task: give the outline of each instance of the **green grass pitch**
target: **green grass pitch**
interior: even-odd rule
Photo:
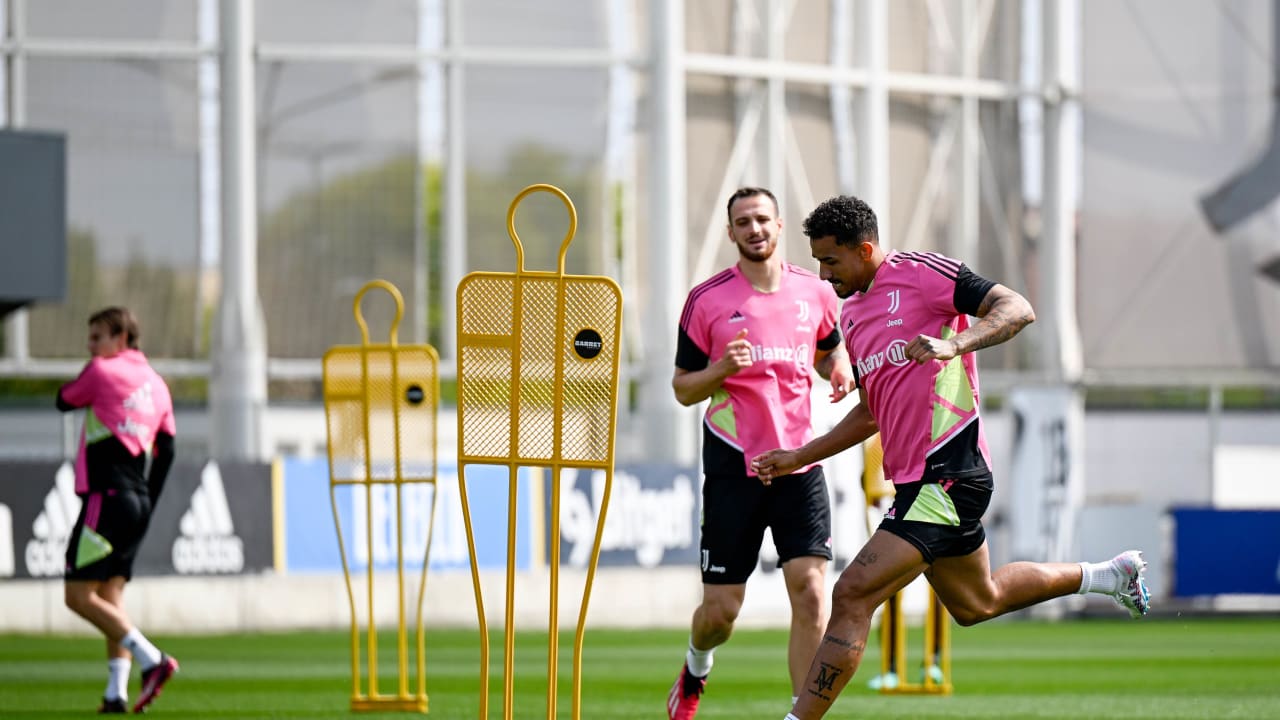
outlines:
[[[954,696],[948,697],[881,696],[864,688],[880,662],[874,648],[828,718],[978,719],[1195,718],[1263,720],[1280,717],[1280,618],[1152,618],[1141,621],[1104,620],[1045,623],[1011,619],[953,631]],[[349,635],[340,631],[300,633],[157,637],[160,645],[180,659],[182,668],[147,714],[159,718],[349,718],[350,668]],[[94,714],[106,678],[102,641],[91,637],[0,636],[0,718],[83,718]],[[662,717],[666,693],[682,661],[686,631],[590,631],[584,637],[583,719],[589,720],[653,719]],[[789,704],[784,631],[741,630],[719,651],[699,718],[782,720]],[[479,717],[478,635],[475,631],[427,630],[428,718],[471,720]],[[516,637],[514,718],[545,718],[546,634],[524,631]],[[503,718],[501,630],[492,633],[490,718]],[[559,718],[570,718],[572,633],[561,638]],[[381,685],[386,692],[393,689],[394,638],[380,637]],[[361,717],[414,716],[407,713],[361,713]],[[136,667],[129,692],[136,698],[138,681]],[[919,652],[916,637],[909,651]]]

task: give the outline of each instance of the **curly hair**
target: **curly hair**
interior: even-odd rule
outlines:
[[[831,198],[818,205],[803,222],[803,232],[811,240],[832,236],[839,245],[855,246],[865,241],[878,242],[878,225],[875,213],[865,202],[855,197],[842,195]]]

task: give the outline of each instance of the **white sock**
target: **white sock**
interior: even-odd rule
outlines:
[[[789,713],[785,716],[784,720],[799,720],[794,714],[790,713]]]
[[[691,638],[686,656],[686,662],[690,673],[697,677],[706,677],[709,673],[713,665],[713,657],[714,649],[704,650],[699,650],[695,648]]]
[[[791,703],[793,707],[798,701],[798,696],[793,695],[791,698]]]
[[[137,628],[132,628],[120,641],[121,646],[130,651],[135,658],[139,660],[140,666],[143,671],[149,670],[160,662],[162,654]]]
[[[1082,572],[1082,578],[1081,585],[1077,593],[1082,595],[1091,592],[1102,594],[1115,594],[1119,585],[1120,579],[1109,561],[1107,562],[1093,563],[1079,562]]]
[[[109,673],[108,680],[104,694],[104,699],[118,699],[125,700],[128,696],[128,685],[131,669],[131,661],[127,658],[111,658],[108,662],[108,669]]]

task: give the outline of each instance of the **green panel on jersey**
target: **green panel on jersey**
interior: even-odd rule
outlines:
[[[112,434],[109,428],[98,419],[91,408],[86,411],[85,426],[85,445],[92,444],[110,437]]]
[[[935,393],[940,397],[966,413],[972,411],[974,407],[973,393],[961,357],[957,356],[948,362],[935,380]]]
[[[721,409],[709,414],[708,419],[713,426],[722,430],[730,437],[737,438],[736,421],[732,403],[728,402],[729,396],[727,392],[722,389],[717,389],[710,399],[710,407],[723,403],[725,404]]]
[[[963,420],[956,414],[947,407],[939,403],[935,403],[933,407],[932,430],[932,440],[935,441],[944,435]]]
[[[959,526],[960,522],[957,511],[952,500],[939,484],[931,483],[924,486],[903,519],[951,526]]]
[[[112,545],[106,538],[89,528],[82,528],[76,551],[76,570],[85,567],[110,555],[113,549]]]
[[[936,378],[934,392],[936,396],[948,402],[954,407],[967,414],[974,410],[974,396],[961,357],[957,356],[948,362]],[[946,407],[935,402],[932,427],[932,439],[935,441],[951,430],[955,424],[963,419]]]

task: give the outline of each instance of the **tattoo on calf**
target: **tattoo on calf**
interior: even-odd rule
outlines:
[[[828,702],[834,701],[835,691],[835,683],[840,676],[845,673],[846,669],[823,661],[818,661],[817,676],[811,680],[810,686],[804,691],[808,694]],[[851,652],[856,656],[860,656],[865,649],[865,643],[861,641],[849,641],[827,633],[823,638],[823,642],[833,644]]]
[[[840,647],[856,655],[861,655],[865,649],[865,643],[861,641],[855,640],[850,641],[829,634],[824,636],[823,641]]]
[[[834,698],[834,686],[836,681],[844,671],[840,668],[820,661],[817,676],[808,690],[809,694],[831,702]]]
[[[824,641],[834,644],[846,649],[854,649],[855,644],[838,637],[829,634],[824,636]]]

